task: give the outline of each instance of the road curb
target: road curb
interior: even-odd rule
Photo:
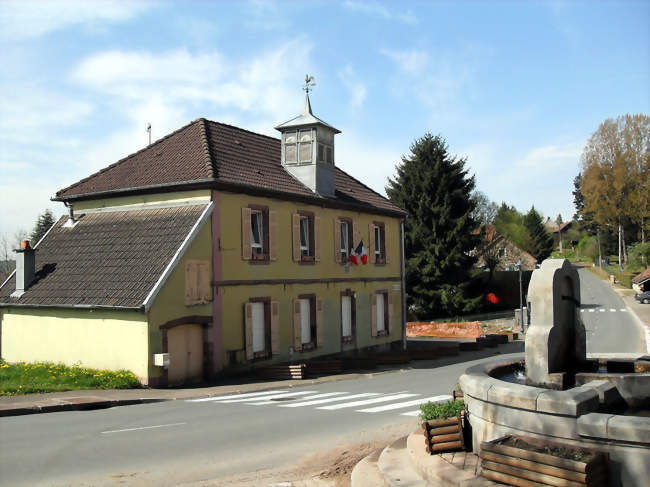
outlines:
[[[173,399],[154,398],[156,399],[143,398],[141,399],[115,400],[110,400],[94,401],[78,403],[66,403],[50,405],[12,408],[0,409],[0,417],[9,417],[25,415],[59,412],[85,410],[92,410],[123,406],[152,403],[168,401]]]

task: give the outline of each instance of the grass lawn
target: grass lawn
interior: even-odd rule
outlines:
[[[93,369],[77,366],[69,366],[44,362],[38,363],[24,363],[8,364],[0,358],[0,396],[16,395],[86,389],[126,389],[142,387],[135,374],[125,370],[114,371]]]

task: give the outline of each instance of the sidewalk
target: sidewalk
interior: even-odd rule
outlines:
[[[634,294],[628,289],[624,289],[617,286],[612,287],[621,298],[632,315],[638,320],[640,325],[645,329],[646,347],[646,353],[650,355],[650,305],[641,303],[634,298]]]

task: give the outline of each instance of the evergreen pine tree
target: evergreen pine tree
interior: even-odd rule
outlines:
[[[524,216],[524,223],[530,235],[532,241],[532,245],[529,251],[532,255],[536,257],[540,263],[550,255],[554,247],[554,240],[552,236],[548,231],[545,226],[541,215],[535,210],[534,206],[532,206],[530,211]]]
[[[36,222],[33,230],[30,236],[31,244],[33,247],[37,243],[50,228],[55,222],[54,216],[52,212],[48,209],[46,209],[45,212],[40,215],[39,216]]]
[[[448,155],[446,141],[440,136],[433,136],[428,133],[413,143],[410,154],[396,167],[397,175],[394,179],[389,179],[386,191],[391,201],[408,211],[409,215],[405,222],[405,269],[406,291],[417,315],[430,318],[443,313],[451,315],[471,311],[478,305],[481,297],[471,298],[467,292],[471,271],[476,259],[469,254],[479,245],[480,236],[472,232],[479,226],[472,216],[476,204],[471,197],[475,185],[474,176],[469,177],[465,167],[466,161]]]

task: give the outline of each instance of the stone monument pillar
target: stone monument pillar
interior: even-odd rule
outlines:
[[[554,389],[564,389],[573,385],[575,371],[586,360],[586,340],[585,331],[579,315],[580,299],[580,285],[578,271],[565,259],[546,259],[539,268],[533,272],[529,286],[528,295],[531,308],[531,321],[525,339],[526,380],[529,385]]]

